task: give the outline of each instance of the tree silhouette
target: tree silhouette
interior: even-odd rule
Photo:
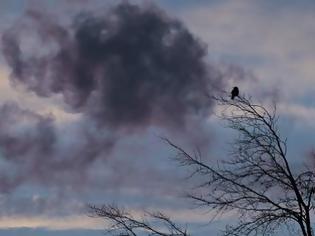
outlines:
[[[97,217],[105,219],[110,225],[109,226],[107,232],[114,235],[125,236],[134,236],[146,234],[152,236],[188,236],[186,228],[182,228],[176,224],[167,216],[160,212],[146,212],[141,219],[137,219],[124,209],[113,204],[111,205],[104,205],[101,207],[91,205],[89,206],[91,214],[89,215],[92,217]]]
[[[223,109],[220,118],[226,122],[228,127],[237,132],[237,136],[231,145],[231,151],[228,159],[215,164],[203,160],[199,151],[191,154],[167,139],[164,140],[178,152],[176,159],[181,166],[188,167],[191,172],[190,178],[198,177],[199,184],[194,192],[187,194],[197,205],[215,211],[219,216],[232,212],[238,215],[239,222],[232,226],[228,225],[223,235],[269,235],[284,224],[296,226],[303,236],[312,236],[311,215],[314,210],[314,189],[315,173],[309,170],[298,170],[291,166],[287,156],[287,140],[281,136],[278,126],[278,117],[276,113],[276,106],[270,109],[258,104],[253,103],[250,98],[239,96],[234,100],[221,97],[215,99]],[[133,229],[140,229],[148,235],[188,235],[186,230],[181,230],[167,216],[151,214],[150,216],[167,224],[166,231],[160,232],[154,229],[155,224],[150,224],[145,220],[136,220],[127,213],[121,211],[113,205],[100,207],[91,207],[94,216],[104,218],[112,223],[111,229],[123,229],[125,233],[120,235],[138,235]]]

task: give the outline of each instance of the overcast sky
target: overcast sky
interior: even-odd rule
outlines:
[[[315,146],[315,43],[315,2],[311,0],[292,1],[288,0],[241,0],[237,1],[217,0],[159,0],[154,1],[74,0],[1,0],[0,5],[0,34],[1,38],[0,65],[0,236],[21,235],[47,236],[52,235],[72,236],[87,235],[102,235],[104,226],[102,221],[87,217],[86,204],[119,203],[140,214],[142,210],[161,210],[183,224],[188,223],[195,235],[218,233],[227,222],[233,222],[236,216],[230,215],[207,224],[212,215],[203,210],[192,208],[192,204],[181,196],[194,184],[184,179],[186,172],[170,159],[175,152],[158,137],[165,136],[191,151],[198,146],[209,161],[225,158],[230,131],[225,128],[215,115],[217,108],[204,94],[214,95],[222,91],[229,91],[237,84],[241,92],[265,104],[276,101],[283,135],[288,138],[290,162],[298,168]]]

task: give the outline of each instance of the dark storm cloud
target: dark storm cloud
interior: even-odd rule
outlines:
[[[234,72],[226,70],[222,72],[220,68],[206,63],[206,46],[190,33],[182,23],[169,17],[165,13],[153,6],[141,7],[124,2],[106,10],[102,13],[88,12],[78,14],[71,23],[60,21],[50,15],[36,11],[28,11],[23,18],[2,34],[2,52],[11,70],[10,80],[13,86],[22,86],[41,97],[50,97],[61,94],[69,110],[81,114],[82,120],[58,126],[52,117],[46,117],[21,108],[14,104],[7,104],[1,107],[0,134],[0,148],[2,159],[8,167],[0,176],[0,191],[8,191],[26,182],[56,185],[60,186],[70,183],[74,186],[84,186],[91,176],[90,167],[97,162],[106,163],[108,156],[113,157],[111,150],[117,145],[117,140],[131,133],[141,135],[146,128],[154,126],[167,131],[179,140],[189,139],[195,145],[208,146],[211,136],[205,119],[212,111],[213,105],[208,95],[212,95],[222,90],[226,81]],[[124,157],[125,168],[129,169],[130,160]],[[102,175],[113,185],[113,176]],[[118,171],[116,174],[119,180],[125,173]]]
[[[14,189],[23,183],[32,182],[43,184],[61,185],[71,183],[74,187],[84,183],[89,166],[95,159],[100,157],[104,150],[109,155],[116,139],[102,132],[96,132],[95,128],[80,124],[72,124],[72,126],[58,127],[55,125],[54,118],[50,116],[43,116],[28,110],[20,108],[16,103],[6,103],[0,107],[0,155],[1,159],[0,172],[0,193],[8,192]]]
[[[49,159],[53,151],[53,146],[56,140],[56,137],[52,118],[44,118],[30,111],[21,109],[15,103],[8,103],[0,106],[0,112],[1,116],[0,123],[0,145],[1,157],[3,158],[1,162],[0,187],[1,192],[6,192],[14,188],[22,182],[24,178],[24,174],[26,174],[21,166],[34,165],[33,161],[34,159],[45,158]],[[37,171],[34,168],[33,171]]]
[[[78,15],[70,26],[65,26],[50,18],[37,12],[29,11],[27,15],[28,20],[16,25],[3,34],[2,41],[2,47],[5,58],[12,69],[12,74],[11,78],[14,84],[22,84],[40,96],[49,96],[59,93],[63,95],[66,102],[74,111],[82,113],[96,120],[99,124],[117,128],[136,128],[154,125],[165,127],[179,127],[185,125],[186,119],[191,116],[204,116],[211,112],[212,105],[206,94],[215,92],[215,88],[221,88],[220,73],[205,64],[206,47],[188,31],[182,23],[167,16],[162,12],[154,7],[140,7],[125,2],[114,7],[102,14],[82,13]],[[33,46],[26,39],[30,37],[36,41]]]

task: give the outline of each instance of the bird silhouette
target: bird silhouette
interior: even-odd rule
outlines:
[[[239,95],[239,91],[238,87],[234,87],[232,91],[231,92],[231,98],[232,100],[237,96]]]

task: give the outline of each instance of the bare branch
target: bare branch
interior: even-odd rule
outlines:
[[[149,219],[137,219],[124,209],[113,204],[111,205],[104,205],[100,207],[89,205],[90,213],[90,217],[96,217],[104,219],[108,224],[109,222],[108,232],[114,235],[125,236],[149,235],[152,236],[187,236],[189,235],[186,228],[183,229],[176,224],[168,217],[160,212],[147,212],[146,216]]]
[[[215,164],[203,160],[200,151],[196,151],[191,154],[167,138],[162,138],[165,142],[177,151],[175,159],[182,167],[187,167],[190,171],[189,178],[196,178],[199,182],[188,196],[197,206],[204,207],[213,211],[215,216],[220,216],[230,212],[238,214],[240,221],[235,225],[227,226],[224,235],[231,236],[270,235],[283,225],[294,225],[305,236],[313,236],[310,216],[315,207],[315,172],[308,170],[298,173],[293,171],[287,157],[287,140],[281,136],[278,126],[278,117],[276,113],[276,104],[270,110],[259,104],[253,103],[250,98],[239,96],[232,100],[221,97],[214,98],[223,109],[220,118],[226,122],[228,127],[235,131],[238,135],[231,145],[230,156],[225,160],[220,161]],[[166,236],[188,236],[187,230],[178,226],[166,216],[161,213],[147,213],[145,218],[137,219],[128,212],[113,205],[105,205],[101,207],[90,206],[92,216],[102,218],[109,223],[109,230],[110,234],[135,236],[139,235]]]
[[[203,161],[200,154],[191,154],[167,139],[163,139],[178,152],[176,159],[182,166],[190,167],[191,177],[198,176],[198,181],[202,176],[204,180],[197,186],[199,191],[189,194],[189,198],[193,200],[197,205],[209,208],[222,215],[232,211],[237,212],[242,220],[235,226],[226,228],[225,235],[244,235],[269,234],[286,222],[292,221],[297,223],[303,235],[311,236],[310,210],[314,208],[313,200],[314,196],[314,173],[307,171],[295,176],[287,159],[287,146],[286,139],[282,138],[277,125],[278,120],[275,104],[271,112],[262,105],[252,103],[250,98],[238,96],[233,100],[220,97],[215,99],[220,106],[224,108],[220,118],[224,120],[230,128],[237,132],[238,136],[231,145],[231,155],[228,160],[222,161],[215,165]]]

